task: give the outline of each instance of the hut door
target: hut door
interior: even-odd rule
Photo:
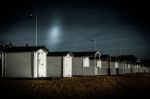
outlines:
[[[64,57],[63,64],[63,77],[71,77],[72,75],[72,57],[69,55],[68,55]]]
[[[44,52],[39,51],[38,54],[38,68],[37,66],[38,72],[38,77],[46,77],[46,57]]]

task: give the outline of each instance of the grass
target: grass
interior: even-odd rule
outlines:
[[[0,95],[3,96],[10,98],[37,98],[45,99],[46,98],[50,99],[51,98],[58,98],[63,99],[61,98],[76,99],[82,98],[91,99],[96,98],[98,99],[103,98],[101,99],[110,98],[120,99],[125,98],[123,99],[130,98],[144,98],[149,95],[150,89],[150,74],[131,74],[133,75],[129,75],[109,76],[105,76],[85,77],[81,77],[63,78],[51,80],[49,79],[22,79],[0,79]]]

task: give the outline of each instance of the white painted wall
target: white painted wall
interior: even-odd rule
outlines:
[[[72,57],[68,54],[65,56],[63,56],[63,77],[71,77],[72,75]]]
[[[89,57],[83,57],[83,67],[89,67],[89,63],[90,65],[89,61]]]
[[[34,62],[33,66],[34,65],[33,70],[34,74],[33,72],[34,75],[33,76],[34,78],[38,77],[37,72],[37,52],[34,52]]]
[[[100,59],[101,55],[100,52],[96,52],[95,54],[95,58],[97,56],[99,56],[99,60],[95,59],[94,62],[95,60],[95,75],[99,75],[99,73],[98,69],[100,69],[101,72],[102,64],[102,63]]]
[[[34,78],[39,77],[46,77],[46,69],[47,61],[46,63],[47,59],[47,54],[46,56],[47,53],[43,50],[41,49],[35,52],[34,53]]]

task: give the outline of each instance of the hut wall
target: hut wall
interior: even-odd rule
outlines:
[[[56,57],[48,56],[47,59],[47,77],[62,77],[62,57]]]
[[[73,57],[72,64],[72,75],[75,76],[79,76],[83,75],[83,57]]]
[[[102,66],[101,71],[101,75],[108,75],[108,61],[106,61],[102,60]]]
[[[83,75],[90,76],[96,75],[95,74],[95,67],[84,67],[83,70]]]
[[[20,78],[21,77],[23,78],[26,77],[24,78],[28,77],[26,78],[30,77],[28,78],[32,77],[32,72],[33,72],[31,57],[32,57],[32,53],[30,52],[22,52],[20,53],[6,53],[5,56],[5,77],[16,77]]]
[[[111,62],[110,67],[110,75],[116,75],[116,73],[115,62]]]
[[[124,63],[123,62],[119,62],[118,66],[119,70],[119,74],[124,74]]]

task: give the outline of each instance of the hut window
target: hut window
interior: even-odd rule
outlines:
[[[136,67],[137,68],[139,68],[138,64]]]
[[[130,64],[128,64],[128,69],[130,69]]]
[[[89,58],[88,57],[84,57],[83,60],[83,67],[89,67]]]
[[[118,68],[118,62],[115,62],[115,68]]]
[[[101,67],[100,68],[102,67],[101,62],[101,60],[98,60],[97,63],[97,67]]]

